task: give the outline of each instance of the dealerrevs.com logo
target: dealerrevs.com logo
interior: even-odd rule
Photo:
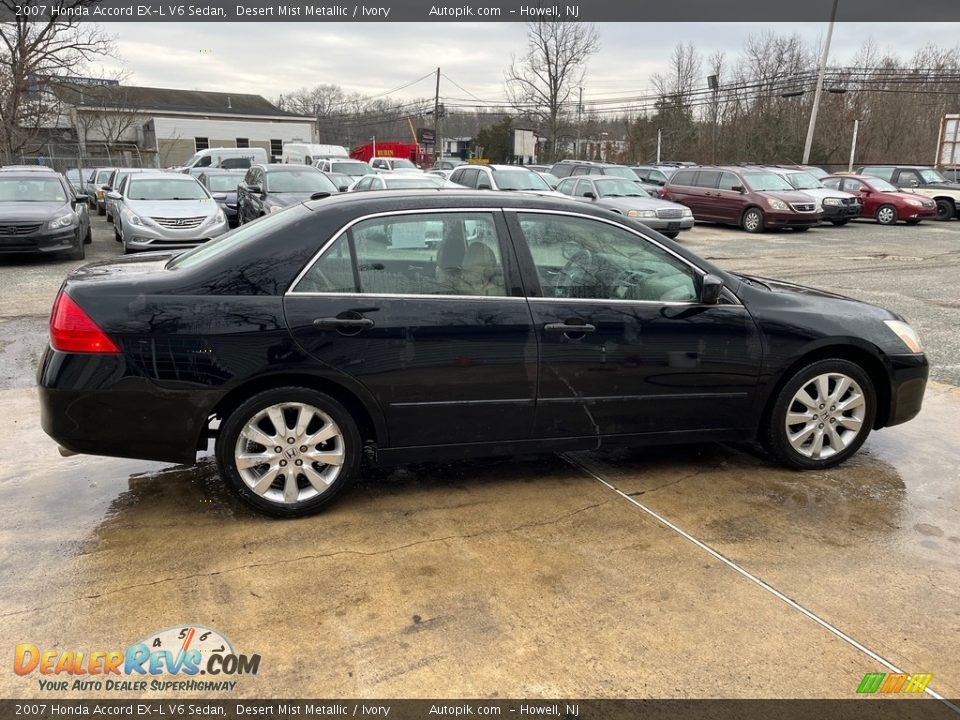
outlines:
[[[20,643],[15,647],[13,669],[18,676],[37,676],[40,691],[110,691],[121,692],[164,691],[233,691],[238,681],[227,678],[256,675],[260,668],[261,655],[237,653],[228,638],[214,629],[197,625],[188,625],[169,628],[154,633],[122,650],[44,650],[32,643]],[[167,679],[170,675],[180,679]]]

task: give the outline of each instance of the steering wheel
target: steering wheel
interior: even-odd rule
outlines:
[[[573,297],[572,289],[583,285],[583,282],[594,262],[592,253],[587,248],[580,248],[569,258],[557,277],[554,284],[556,297]]]

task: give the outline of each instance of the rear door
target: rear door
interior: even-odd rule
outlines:
[[[761,359],[760,336],[749,313],[731,295],[729,304],[702,305],[699,301],[701,271],[657,243],[612,221],[566,213],[536,211],[506,212],[523,271],[540,348],[540,367],[535,436],[546,438],[588,438],[595,444],[598,436],[646,434],[664,434],[680,437],[694,432],[744,429],[751,412]]]
[[[720,194],[718,188],[722,172],[718,170],[700,170],[697,175],[695,187],[691,188],[691,198],[694,205],[690,205],[696,219],[717,220],[725,219],[720,201]]]
[[[374,397],[386,417],[391,447],[512,441],[529,438],[533,422],[538,352],[529,308],[521,288],[514,255],[507,242],[503,215],[498,211],[470,211],[399,212],[360,220],[343,231],[304,273],[284,299],[287,322],[299,345],[319,362],[360,384]]]

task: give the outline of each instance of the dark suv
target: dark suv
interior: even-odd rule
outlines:
[[[768,229],[791,228],[798,231],[804,231],[817,225],[822,218],[814,198],[793,188],[786,180],[774,171],[760,167],[703,166],[678,169],[669,179],[662,191],[663,198],[689,206],[697,221],[709,221],[740,226],[747,232],[758,233]]]
[[[937,220],[945,221],[955,217],[960,217],[960,183],[948,179],[939,170],[922,166],[866,166],[858,169],[857,174],[878,177],[889,182],[902,190],[913,191],[934,200],[937,205]]]

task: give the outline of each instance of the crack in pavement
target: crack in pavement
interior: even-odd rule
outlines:
[[[7,618],[63,606],[66,603],[96,599],[126,592],[168,583],[229,574],[249,569],[262,568],[296,563],[308,560],[316,560],[345,555],[368,557],[386,555],[421,545],[456,540],[465,540],[485,536],[492,536],[511,533],[524,529],[542,527],[557,524],[581,513],[609,504],[613,500],[606,500],[579,508],[550,520],[522,524],[503,529],[486,529],[472,533],[451,535],[421,540],[377,551],[339,550],[328,553],[312,554],[263,562],[251,563],[215,571],[163,578],[153,581],[129,585],[104,592],[76,597],[49,605],[39,606],[0,614],[0,618]]]

